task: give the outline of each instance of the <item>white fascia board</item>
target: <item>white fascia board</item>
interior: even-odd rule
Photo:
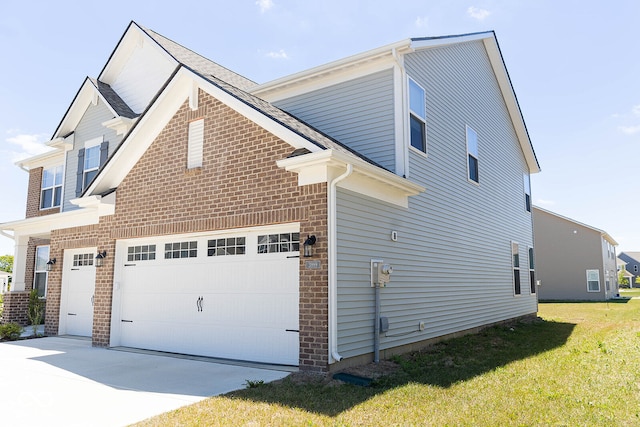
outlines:
[[[90,225],[98,224],[100,217],[106,215],[107,210],[95,209],[80,209],[61,213],[30,218],[22,220],[4,223],[0,224],[0,229],[4,234],[7,231],[14,231],[14,236],[48,236],[52,230],[64,229],[66,228]]]
[[[22,169],[28,171],[32,169],[41,167],[45,168],[62,165],[64,162],[64,151],[60,149],[51,149],[53,150],[34,156],[13,163]]]
[[[495,37],[491,36],[482,40],[488,55],[500,88],[523,153],[530,173],[540,173],[540,168],[534,152],[518,102]]]
[[[105,191],[118,186],[175,114],[180,107],[188,98],[192,92],[194,81],[197,86],[229,107],[288,143],[294,148],[305,148],[313,153],[322,149],[304,137],[282,125],[186,68],[181,67],[163,91],[126,138],[102,171],[96,178],[93,183],[86,192],[88,195]]]
[[[408,197],[424,192],[425,188],[409,181],[390,172],[370,164],[360,159],[347,154],[331,150],[325,150],[321,152],[308,154],[291,158],[282,159],[277,161],[277,165],[285,170],[297,173],[299,186],[325,182],[329,182],[344,172],[344,168],[350,163],[353,167],[353,173],[347,178],[341,181],[338,186],[384,201],[391,203],[404,208],[408,208]]]
[[[410,39],[401,41],[335,61],[297,73],[274,80],[257,86],[250,93],[264,98],[268,96],[272,93],[278,93],[278,98],[283,90],[293,86],[304,85],[309,91],[309,87],[327,85],[327,82],[344,81],[346,75],[349,79],[357,77],[359,72],[362,75],[370,74],[377,66],[378,69],[391,59],[392,61],[394,51],[400,51],[409,48],[411,43]],[[359,69],[363,70],[368,69],[368,71],[361,73]],[[325,83],[317,83],[320,81],[325,81]]]
[[[488,31],[479,33],[454,36],[437,37],[420,40],[411,40],[411,47],[416,50],[420,49],[437,47],[472,41],[481,40],[494,37],[493,32]]]
[[[128,28],[111,55],[111,56],[98,77],[99,80],[109,84],[113,83],[117,78],[136,48],[141,47],[146,43],[150,43],[177,67],[178,63],[171,55],[140,27],[134,22],[132,22]]]

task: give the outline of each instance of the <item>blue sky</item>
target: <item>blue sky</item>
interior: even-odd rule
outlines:
[[[640,179],[640,58],[637,42],[640,38],[640,0],[614,0],[607,2],[588,0],[487,0],[377,1],[324,0],[317,3],[297,0],[179,1],[129,1],[90,2],[38,1],[4,2],[0,9],[0,178],[3,188],[0,204],[0,223],[24,218],[27,175],[12,162],[37,153],[51,136],[86,76],[97,77],[131,19],[259,83],[410,37],[433,36],[495,30],[515,90],[543,172],[532,178],[533,201],[540,206],[606,231],[619,242],[618,251],[640,250],[640,228],[638,222]],[[0,254],[13,253],[13,241],[0,235]]]

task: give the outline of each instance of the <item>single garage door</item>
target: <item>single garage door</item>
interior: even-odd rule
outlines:
[[[112,344],[131,347],[187,354],[297,366],[299,349],[298,335],[299,273],[299,225],[265,229],[255,229],[219,234],[140,239],[118,243],[116,261],[121,267],[116,274]]]

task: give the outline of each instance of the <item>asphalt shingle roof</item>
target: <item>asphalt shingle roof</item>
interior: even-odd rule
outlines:
[[[138,116],[122,99],[111,87],[111,86],[94,78],[90,78],[91,81],[96,87],[100,93],[104,98],[111,106],[119,116],[130,118],[134,118]]]

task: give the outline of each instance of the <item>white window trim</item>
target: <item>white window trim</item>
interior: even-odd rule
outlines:
[[[531,188],[530,175],[529,173],[523,173],[523,183],[525,202],[525,211],[527,212],[531,212],[532,208]],[[528,195],[529,197],[529,210],[527,210],[527,204],[526,199]]]
[[[50,166],[52,167],[43,168],[41,180],[40,200],[39,205],[39,210],[43,211],[61,207],[63,202],[64,181],[65,177],[64,170],[64,165]],[[62,168],[62,174],[60,186],[55,184],[55,172],[54,175],[54,181],[53,186],[47,187],[43,187],[44,178],[44,174],[46,170],[56,169],[58,168]],[[43,208],[42,203],[43,192],[48,189],[52,189],[52,206]],[[56,186],[61,188],[60,195],[60,204],[56,205],[53,204],[55,200],[55,190]]]
[[[586,282],[587,288],[587,292],[593,293],[597,293],[601,292],[599,269],[587,269],[586,272],[586,276],[587,280]],[[594,270],[597,274],[598,289],[596,290],[590,290],[589,287],[589,272],[593,272]]]
[[[406,118],[408,125],[408,145],[410,149],[419,154],[427,158],[428,148],[428,137],[426,117],[426,90],[415,80],[408,76],[407,77],[407,102],[409,115]],[[411,116],[414,116],[424,124],[424,151],[418,149],[414,147],[411,143]],[[411,81],[422,90],[424,94],[425,98],[424,102],[425,104],[425,111],[423,112],[424,118],[419,115],[418,112],[414,112],[411,107]]]
[[[86,157],[87,159],[86,153],[88,149],[93,148],[97,146],[100,147],[100,146],[104,140],[103,136],[95,138],[85,141],[84,147],[85,151],[85,154],[83,162],[86,162]],[[84,164],[83,165],[83,189],[86,189],[90,183],[86,182],[86,178],[87,172],[97,171],[100,167],[100,160],[98,160],[98,166],[94,168],[89,169],[85,169]],[[100,156],[100,149],[98,149],[98,156]],[[100,157],[97,158],[100,159]]]
[[[46,298],[48,289],[48,273],[46,270],[46,265],[44,270],[37,270],[38,256],[38,248],[48,248],[47,262],[50,258],[50,245],[40,245],[35,247],[35,253],[33,281],[32,289],[36,290],[36,281],[37,273],[44,273],[45,276],[44,293],[40,298]]]
[[[204,119],[202,118],[189,122],[188,127],[188,137],[187,160],[187,169],[201,168],[203,163],[204,126]]]
[[[522,285],[521,270],[521,266],[522,262],[520,254],[520,246],[518,242],[512,241],[510,245],[511,263],[512,291],[515,297],[520,297],[522,294]],[[520,293],[516,293],[515,280],[515,272],[517,269],[520,280]],[[517,247],[518,261],[518,267],[515,266],[514,259],[514,245],[518,246]]]
[[[475,185],[480,185],[479,180],[479,154],[478,133],[471,127],[465,124],[465,132],[466,152],[467,154],[465,159],[467,171],[467,181]],[[478,181],[474,181],[470,176],[469,159],[469,155],[475,158],[478,164]],[[475,155],[469,152],[469,143],[468,139],[469,131],[470,129],[476,136],[476,142],[478,145],[478,155]]]

